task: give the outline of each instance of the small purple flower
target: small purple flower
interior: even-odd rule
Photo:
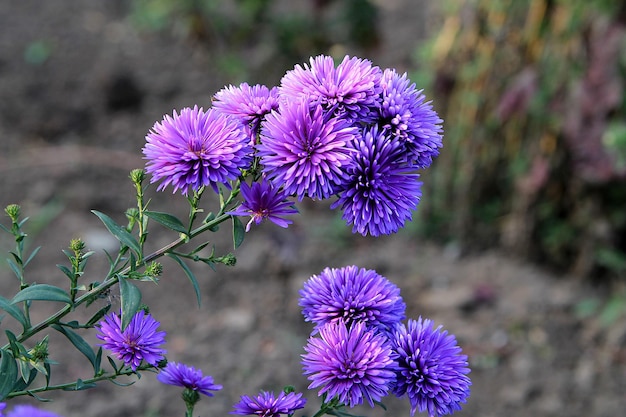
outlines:
[[[396,138],[405,144],[409,161],[414,162],[421,168],[427,167],[432,163],[432,159],[437,156],[442,145],[442,121],[433,109],[431,102],[426,102],[422,90],[417,90],[415,84],[411,84],[406,73],[400,76],[394,69],[384,69],[380,84],[382,88],[382,104],[380,108],[380,118],[379,123],[385,131],[389,133],[390,137]]]
[[[328,401],[336,397],[340,403],[353,407],[363,403],[364,398],[373,407],[375,402],[379,402],[389,391],[394,382],[396,365],[393,352],[386,336],[373,330],[369,330],[364,323],[355,322],[349,329],[343,321],[325,324],[319,330],[319,337],[311,336],[305,348],[306,354],[302,355],[302,361],[304,373],[312,381],[308,389],[322,387],[318,395],[328,394]]]
[[[397,380],[392,392],[399,397],[407,395],[411,404],[411,415],[414,416],[416,410],[428,412],[430,417],[436,417],[452,413],[461,409],[460,403],[465,403],[470,393],[471,381],[467,375],[470,371],[468,367],[467,356],[461,353],[461,349],[457,344],[455,336],[451,335],[440,326],[434,329],[432,320],[419,318],[418,320],[409,320],[406,326],[402,325],[397,327],[392,338],[393,349],[398,355],[398,365]]]
[[[286,215],[297,214],[298,212],[293,203],[287,200],[285,194],[263,177],[259,182],[254,182],[251,186],[244,182],[241,183],[240,189],[244,202],[234,210],[227,213],[228,214],[239,216],[251,216],[251,220],[247,223],[246,232],[248,232],[253,222],[258,225],[263,219],[268,219],[280,227],[286,228],[292,221],[281,217]]]
[[[151,183],[162,181],[157,190],[161,190],[169,185],[173,185],[175,193],[179,188],[184,196],[191,190],[196,191],[205,186],[210,186],[217,192],[219,183],[229,187],[228,181],[238,178],[242,169],[248,169],[252,160],[252,150],[248,136],[240,124],[234,119],[212,108],[205,112],[196,106],[192,109],[184,107],[178,115],[175,110],[172,116],[166,115],[162,122],[157,122],[146,136],[146,143],[143,152],[147,160],[146,171],[152,175]]]
[[[272,112],[267,116],[262,128],[261,143],[258,147],[258,153],[269,180],[282,186],[286,195],[296,195],[300,201],[306,196],[315,199],[325,199],[333,195],[337,186],[343,182],[346,166],[350,161],[351,143],[358,131],[343,120],[326,116],[319,105],[312,112],[305,101],[287,103],[280,108],[280,112]]]
[[[16,405],[12,410],[7,413],[6,417],[61,417],[57,414],[49,411],[39,409],[33,406],[29,405]]]
[[[303,289],[299,291],[300,297],[299,304],[302,308],[302,313],[306,321],[315,323],[317,329],[327,323],[342,321],[349,327],[358,322],[363,322],[369,327],[384,331],[389,331],[398,323],[404,320],[406,306],[400,295],[400,289],[393,283],[373,270],[369,270],[355,266],[348,266],[341,268],[326,268],[318,275],[313,275],[304,285]]]
[[[310,66],[304,63],[304,67],[296,65],[293,70],[288,71],[282,79],[279,87],[281,99],[298,101],[304,99],[313,106],[321,105],[326,112],[338,117],[345,118],[351,122],[365,122],[371,119],[379,105],[378,98],[380,91],[379,81],[382,73],[379,67],[373,67],[370,61],[353,57],[345,56],[343,60],[336,68],[332,57],[321,55],[310,59]]]
[[[100,345],[109,350],[119,359],[136,371],[143,360],[153,366],[157,366],[157,363],[163,359],[166,350],[160,348],[161,345],[165,343],[165,332],[156,330],[160,324],[151,315],[139,310],[133,317],[127,327],[123,331],[120,317],[117,313],[108,313],[98,325],[100,332],[96,336],[105,342]]]
[[[413,172],[416,168],[406,165],[402,144],[389,138],[385,132],[375,127],[366,130],[354,144],[356,151],[353,155],[354,163],[347,168],[347,179],[338,191],[340,197],[330,208],[342,207],[343,218],[349,225],[353,225],[352,232],[365,236],[369,234],[373,236],[385,235],[397,232],[407,221],[412,219],[412,212],[416,209],[421,197],[421,183],[418,179],[419,175]]]
[[[4,408],[5,409],[7,405],[6,403],[0,403],[0,417],[5,417],[4,413],[3,412]]]
[[[230,85],[217,92],[214,96],[213,107],[219,111],[233,116],[251,129],[251,133],[254,137],[259,132],[260,124],[266,114],[278,109],[278,88],[274,86],[271,90],[267,86],[258,84],[251,86],[246,83],[242,83],[237,87]]]
[[[157,379],[161,382],[165,384],[177,386],[192,390],[208,396],[212,398],[213,394],[211,391],[217,391],[222,389],[221,385],[214,384],[214,378],[208,375],[205,377],[200,369],[197,370],[194,368],[181,363],[169,362],[160,372],[157,376]]]
[[[245,395],[241,396],[241,400],[234,406],[234,410],[229,414],[252,415],[256,415],[262,417],[278,417],[282,414],[291,415],[298,409],[302,409],[306,403],[306,399],[302,398],[302,393],[298,393],[292,392],[288,393],[282,392],[276,397],[272,392],[261,391],[256,397],[252,397]]]

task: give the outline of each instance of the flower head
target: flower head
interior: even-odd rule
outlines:
[[[349,266],[338,269],[332,268],[326,268],[319,274],[311,277],[300,291],[300,302],[305,320],[315,323],[318,328],[327,323],[342,321],[349,327],[358,322],[363,322],[369,327],[385,331],[391,330],[395,325],[404,319],[406,306],[400,295],[400,289],[390,281],[373,270],[369,270],[355,266]]]
[[[330,207],[335,208],[341,205],[342,217],[348,225],[353,224],[353,233],[376,236],[394,233],[404,226],[405,222],[412,219],[412,212],[416,209],[421,197],[421,183],[418,179],[419,175],[412,172],[415,168],[406,164],[402,144],[389,138],[386,132],[375,127],[366,130],[354,144],[355,150],[353,157],[354,163],[347,168],[347,179],[339,190],[340,198]]]
[[[42,410],[30,405],[16,405],[12,410],[7,413],[7,417],[60,417],[59,415],[50,411]]]
[[[417,90],[415,84],[411,84],[406,73],[400,76],[394,69],[385,69],[381,78],[382,96],[382,104],[380,108],[380,118],[379,123],[390,136],[399,140],[405,145],[409,161],[414,162],[420,167],[424,168],[430,165],[433,158],[437,156],[442,145],[442,121],[433,109],[431,102],[426,102],[422,90]]]
[[[4,413],[3,412],[4,409],[6,408],[7,404],[2,402],[0,402],[0,417],[5,417]]]
[[[278,88],[274,87],[270,89],[267,86],[259,84],[252,86],[246,83],[242,83],[237,87],[230,85],[217,92],[214,96],[213,107],[221,112],[231,115],[250,128],[251,134],[256,135],[259,130],[261,122],[267,113],[278,109]]]
[[[121,320],[119,315],[114,313],[108,313],[98,325],[100,331],[96,337],[104,341],[101,345],[112,352],[115,356],[136,371],[143,361],[155,367],[160,360],[164,359],[165,350],[159,347],[165,343],[165,332],[156,330],[160,324],[151,315],[139,310],[133,317],[127,326],[123,331]]]
[[[247,169],[251,162],[251,154],[252,150],[248,136],[240,124],[234,119],[211,108],[206,112],[196,106],[192,109],[188,108],[182,109],[179,116],[175,110],[172,117],[166,115],[162,121],[156,123],[146,137],[146,146],[142,149],[147,161],[146,171],[152,175],[151,183],[161,181],[158,190],[173,185],[175,193],[179,188],[185,196],[190,189],[196,191],[202,187],[210,185],[217,192],[219,183],[228,187],[228,181],[238,178],[242,169]]]
[[[380,92],[379,81],[382,73],[379,67],[373,67],[370,61],[353,57],[345,56],[342,62],[335,68],[333,57],[321,55],[310,59],[310,65],[304,64],[304,67],[297,65],[283,77],[279,89],[282,100],[300,100],[304,98],[312,106],[321,105],[326,112],[338,117],[345,118],[351,122],[364,122],[370,120],[378,106],[378,96]]]
[[[157,379],[161,382],[165,384],[177,386],[189,389],[200,393],[210,397],[214,395],[211,391],[217,391],[222,389],[221,385],[214,384],[213,376],[203,376],[202,371],[181,363],[169,362],[160,372],[157,376]]]
[[[306,354],[302,355],[302,361],[304,373],[311,382],[308,389],[322,387],[318,395],[327,394],[329,399],[336,398],[343,404],[352,407],[363,403],[364,398],[372,406],[387,394],[395,379],[395,364],[393,352],[386,336],[373,330],[368,329],[364,323],[357,322],[348,328],[344,322],[340,321],[326,324],[319,329],[319,337],[311,336],[305,348]]]
[[[298,393],[292,392],[288,393],[282,392],[277,396],[271,392],[261,391],[256,397],[252,397],[245,395],[241,396],[241,400],[234,406],[234,410],[230,414],[251,415],[256,415],[262,417],[278,417],[282,414],[291,415],[298,409],[304,408],[307,399],[302,398],[302,393]]]
[[[461,353],[461,348],[457,345],[455,337],[440,327],[433,329],[433,321],[421,318],[417,320],[409,320],[406,326],[398,326],[392,339],[393,349],[399,355],[398,364],[397,381],[392,391],[399,397],[407,395],[411,404],[411,415],[414,415],[416,410],[428,412],[430,417],[436,417],[452,413],[461,409],[460,404],[465,402],[470,392],[471,381],[467,375],[470,371],[468,367],[467,356]]]
[[[333,195],[337,186],[343,182],[346,165],[350,162],[351,142],[358,131],[343,120],[324,115],[321,106],[311,110],[306,102],[288,102],[280,108],[280,112],[273,112],[267,116],[262,128],[261,143],[258,147],[258,154],[261,158],[268,179],[282,185],[286,195],[295,195],[301,200],[306,196],[315,199],[324,199]]]
[[[240,216],[252,216],[246,227],[246,231],[249,231],[252,223],[260,224],[262,220],[268,219],[280,227],[286,228],[292,221],[281,217],[286,215],[297,214],[298,210],[294,207],[293,203],[287,200],[285,194],[263,177],[259,182],[254,182],[251,186],[244,182],[241,183],[240,190],[244,200],[242,204],[228,214]]]

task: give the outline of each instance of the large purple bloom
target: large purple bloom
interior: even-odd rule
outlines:
[[[104,318],[97,326],[100,332],[96,336],[105,342],[100,345],[112,352],[115,356],[136,371],[142,361],[154,366],[165,357],[166,350],[159,347],[165,343],[165,332],[157,330],[160,324],[149,314],[147,314],[143,311],[138,311],[133,317],[127,326],[123,331],[121,320],[119,315],[114,313],[107,314]]]
[[[400,295],[400,289],[393,283],[373,270],[369,270],[355,266],[349,266],[341,268],[326,268],[318,275],[314,275],[305,283],[303,288],[300,292],[299,304],[302,308],[302,313],[306,321],[314,322],[318,328],[327,323],[342,321],[349,327],[358,322],[363,322],[369,327],[385,331],[389,331],[405,318],[405,312],[406,306]]]
[[[50,411],[42,410],[36,407],[29,405],[16,405],[13,409],[6,414],[6,417],[60,417],[59,415]],[[4,416],[3,415],[0,411],[0,416]]]
[[[192,390],[210,397],[214,395],[211,391],[221,390],[223,386],[214,384],[213,376],[203,376],[202,371],[181,363],[169,362],[160,372],[157,376],[157,379],[161,382],[165,384],[177,386]]]
[[[394,382],[396,365],[393,352],[386,336],[366,327],[365,323],[356,322],[349,329],[343,321],[325,324],[319,330],[319,337],[311,335],[305,348],[306,354],[302,355],[302,361],[304,373],[311,382],[308,389],[322,387],[319,392],[320,396],[326,393],[329,401],[336,396],[340,403],[352,407],[363,403],[364,398],[372,406],[387,394]]]
[[[382,104],[380,108],[380,117],[379,124],[389,133],[390,137],[396,138],[405,144],[408,160],[415,163],[422,168],[429,166],[433,158],[437,156],[442,145],[442,121],[433,109],[431,102],[426,102],[422,90],[417,90],[415,84],[411,83],[406,74],[400,76],[394,69],[386,69],[383,73],[381,81],[382,93]]]
[[[343,120],[324,115],[321,107],[317,106],[311,111],[306,101],[284,103],[278,112],[273,112],[267,116],[262,128],[261,143],[258,147],[259,155],[269,180],[282,185],[286,195],[295,195],[301,200],[306,196],[315,199],[325,199],[334,194],[336,187],[344,181],[346,165],[351,162],[350,154],[352,141],[357,133],[356,129]]]
[[[302,398],[302,393],[298,393],[292,392],[288,393],[282,392],[277,396],[270,392],[261,391],[256,397],[252,397],[245,395],[241,396],[241,400],[234,406],[234,410],[230,414],[250,415],[254,415],[262,417],[278,417],[282,414],[289,415],[293,414],[295,410],[303,408],[306,403],[306,399]]]
[[[398,326],[392,339],[394,351],[399,355],[397,379],[393,391],[398,397],[407,395],[411,404],[411,415],[414,415],[416,410],[428,412],[430,417],[436,417],[452,413],[461,409],[460,403],[465,403],[470,391],[471,381],[467,375],[470,371],[468,367],[467,356],[461,353],[461,349],[457,344],[455,337],[440,327],[433,329],[433,322],[428,319],[423,320],[420,316],[419,320],[409,320],[406,326]]]
[[[340,206],[343,213],[342,217],[349,225],[353,225],[352,233],[376,236],[394,233],[404,226],[405,222],[412,219],[412,212],[416,209],[421,197],[421,183],[418,174],[414,173],[415,167],[406,164],[402,143],[389,138],[385,131],[374,127],[366,130],[354,144],[356,151],[353,155],[354,163],[347,168],[347,179],[339,190],[340,198],[330,207],[335,208]]]
[[[352,122],[365,122],[371,119],[379,105],[378,98],[380,91],[379,81],[382,73],[379,67],[373,67],[370,61],[353,57],[345,56],[342,62],[335,68],[333,57],[321,55],[310,59],[310,65],[304,64],[304,66],[297,65],[285,74],[279,87],[281,99],[286,100],[299,100],[304,99],[312,105],[322,105],[325,111],[339,117],[345,118]]]
[[[212,186],[217,193],[219,184],[229,186],[228,181],[238,178],[242,169],[247,169],[252,161],[250,140],[242,126],[234,119],[214,109],[205,112],[196,106],[192,109],[188,108],[182,109],[179,116],[174,110],[173,116],[166,115],[162,122],[157,122],[146,136],[146,146],[142,149],[147,161],[146,171],[152,175],[151,182],[161,181],[158,190],[162,190],[169,185],[173,185],[175,193],[179,188],[185,196],[191,190],[196,191],[205,186]]]
[[[241,183],[240,190],[244,200],[242,204],[228,214],[240,216],[252,216],[246,227],[246,231],[249,231],[252,223],[260,224],[262,220],[268,219],[280,227],[286,228],[292,221],[282,217],[286,215],[297,214],[298,210],[294,206],[292,202],[287,200],[285,194],[271,183],[263,177],[259,182],[255,182],[250,185],[244,182]]]
[[[219,111],[237,118],[243,124],[250,128],[252,136],[255,136],[259,132],[260,124],[266,114],[278,109],[278,88],[274,87],[270,89],[267,86],[258,84],[251,86],[246,83],[242,83],[237,87],[230,85],[217,92],[214,96],[213,107]]]

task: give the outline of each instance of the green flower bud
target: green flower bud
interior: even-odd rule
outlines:
[[[70,241],[70,243],[69,248],[78,256],[82,253],[85,248],[85,243],[79,238],[75,238]]]
[[[31,360],[35,362],[41,362],[45,361],[48,357],[48,340],[47,335],[44,339],[39,342],[31,349],[28,352],[31,357]]]
[[[135,169],[131,171],[129,176],[134,184],[140,186],[145,179],[146,178],[146,174],[144,170],[142,169]]]
[[[5,209],[5,213],[11,218],[12,222],[16,223],[19,217],[21,208],[19,205],[15,204],[10,204]]]
[[[146,268],[146,275],[150,276],[151,277],[156,277],[161,275],[163,271],[163,265],[155,261],[151,262]]]
[[[223,264],[227,266],[235,266],[237,261],[235,256],[231,253],[227,254],[227,255],[215,258],[215,262],[218,262]]]

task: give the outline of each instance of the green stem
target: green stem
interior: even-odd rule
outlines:
[[[78,306],[116,284],[118,281],[118,276],[127,274],[130,270],[130,266],[126,268],[108,279],[76,299],[72,305],[68,304],[46,319],[31,327],[16,339],[20,342],[24,341],[63,318]],[[230,215],[224,213],[223,207],[217,217],[191,231],[188,237],[181,237],[149,255],[145,257],[139,266],[145,265],[169,252],[208,230],[230,218]],[[3,349],[8,348],[8,344],[3,347]],[[231,201],[230,197],[226,205]]]
[[[128,376],[144,370],[153,368],[151,364],[138,367],[136,372],[131,369],[122,370],[115,373],[109,373],[88,379],[82,380],[82,383],[86,385],[93,383],[104,381],[111,381],[120,376]],[[55,390],[65,390],[77,387],[77,382],[71,382],[62,384],[44,386],[28,390],[11,392],[6,396],[9,398],[25,395],[30,395],[36,393],[45,392]]]

